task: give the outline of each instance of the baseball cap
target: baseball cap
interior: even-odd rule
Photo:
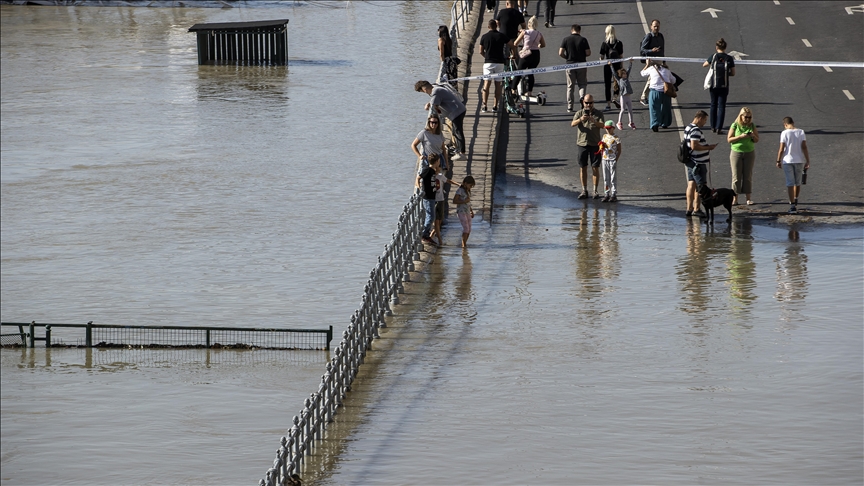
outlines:
[[[604,127],[607,128],[611,127],[615,127],[615,123],[611,120],[607,120],[605,123]]]

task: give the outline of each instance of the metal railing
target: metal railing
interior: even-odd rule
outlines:
[[[308,350],[328,350],[334,333],[331,326],[327,329],[290,329],[223,327],[155,326],[93,324],[92,320],[86,324],[56,324],[38,323],[34,321],[29,323],[18,323],[4,322],[0,324],[4,329],[2,343],[3,347],[35,347],[37,341],[44,341],[46,347],[126,348],[131,347],[156,348],[262,349],[285,350],[303,349]],[[44,328],[43,337],[37,337],[36,328]],[[8,332],[9,327],[18,329],[16,334]]]
[[[293,416],[293,424],[286,436],[282,437],[273,466],[259,482],[259,486],[271,486],[291,484],[291,477],[298,474],[307,454],[311,453],[316,440],[322,439],[328,423],[332,422],[339,408],[342,404],[374,339],[379,336],[378,329],[386,326],[384,317],[392,314],[391,305],[399,303],[398,294],[405,292],[402,283],[410,280],[410,272],[415,270],[414,261],[419,261],[422,247],[421,236],[425,215],[420,194],[414,194],[404,207],[396,230],[365,285],[360,307],[353,314],[350,324],[342,335],[342,339],[335,349],[317,390],[306,399],[299,416]]]

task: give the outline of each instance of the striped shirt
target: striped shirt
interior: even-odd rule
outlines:
[[[694,123],[690,123],[685,130],[685,137],[691,141],[695,140],[699,145],[707,145],[707,141],[705,139],[700,127]],[[708,150],[701,151],[691,150],[691,160],[695,163],[700,163],[702,164],[710,162]]]

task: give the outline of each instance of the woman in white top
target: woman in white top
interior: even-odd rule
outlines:
[[[674,77],[669,69],[661,64],[663,62],[648,60],[645,67],[641,70],[642,77],[649,77],[649,94],[648,98],[649,102],[650,124],[652,131],[657,132],[659,128],[668,128],[672,122],[671,98],[664,93],[664,82],[674,83]]]
[[[513,43],[518,46],[521,41],[524,47],[520,51],[520,57],[517,68],[518,70],[535,68],[539,65],[540,59],[540,53],[539,49],[546,46],[545,40],[542,34],[536,30],[537,20],[537,16],[532,16],[527,23],[527,29],[521,31]],[[525,95],[529,96],[533,96],[534,75],[527,75]],[[514,86],[518,86],[521,79],[520,75],[514,78]],[[525,49],[530,50],[530,54],[522,58],[522,53]]]

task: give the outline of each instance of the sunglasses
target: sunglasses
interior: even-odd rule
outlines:
[[[595,103],[592,101],[587,101],[585,102],[584,103],[584,104],[588,105],[592,105]]]
[[[744,116],[741,118],[746,119],[752,119],[752,116]]]
[[[434,120],[429,120],[428,124],[439,124],[439,121],[436,120],[432,121]]]

